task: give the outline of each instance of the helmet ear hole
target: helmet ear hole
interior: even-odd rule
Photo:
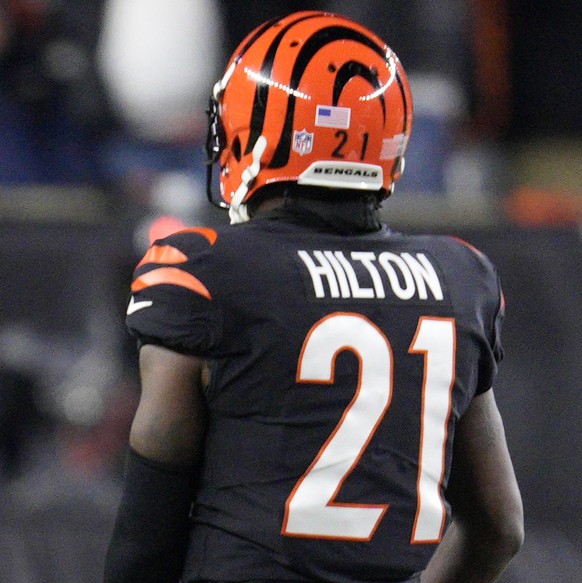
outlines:
[[[237,162],[240,162],[242,153],[241,144],[240,140],[238,136],[236,136],[233,141],[231,148],[232,153],[235,158]]]

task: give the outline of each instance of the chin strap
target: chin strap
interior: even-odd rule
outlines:
[[[261,160],[267,147],[267,140],[265,136],[261,135],[257,140],[252,151],[253,162],[243,171],[241,178],[241,183],[232,197],[229,210],[230,224],[236,224],[246,222],[250,218],[248,213],[247,206],[243,201],[247,194],[250,187],[260,172],[261,166]]]

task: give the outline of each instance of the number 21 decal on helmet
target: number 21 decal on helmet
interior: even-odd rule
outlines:
[[[208,169],[208,193],[211,200],[212,164],[220,163],[220,193],[229,210],[232,224],[248,220],[246,204],[259,188],[277,182],[296,182],[300,184],[343,189],[378,191],[381,198],[390,194],[404,167],[404,155],[412,125],[412,100],[406,74],[397,56],[382,40],[365,27],[341,16],[324,12],[306,11],[270,21],[257,28],[246,37],[231,57],[223,77],[215,84],[209,107],[209,128],[206,146]]]

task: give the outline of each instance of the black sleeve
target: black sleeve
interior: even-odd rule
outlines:
[[[222,322],[220,312],[216,301],[207,299],[179,286],[165,285],[157,285],[132,294],[137,302],[146,301],[152,302],[152,306],[126,316],[126,325],[130,335],[137,339],[139,344],[157,344],[179,353],[207,357],[221,340]]]
[[[182,572],[184,558],[188,543],[190,509],[195,490],[197,473],[194,467],[175,467],[150,461],[130,449],[128,457],[123,492],[105,562],[104,583],[178,583]]]

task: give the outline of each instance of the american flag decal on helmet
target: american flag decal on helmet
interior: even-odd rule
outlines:
[[[351,109],[346,107],[326,106],[318,105],[316,113],[315,124],[316,126],[336,128],[348,129],[350,126]]]

